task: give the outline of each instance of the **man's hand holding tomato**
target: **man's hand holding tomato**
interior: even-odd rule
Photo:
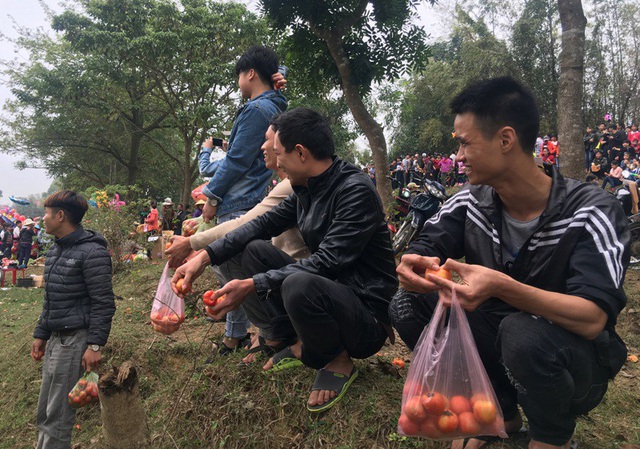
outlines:
[[[450,280],[429,273],[427,277],[431,282],[437,285],[440,297],[443,301],[445,306],[449,307],[451,303],[451,299],[452,289],[455,287],[457,297],[463,309],[470,311],[474,311],[489,298],[498,296],[500,289],[499,285],[504,274],[486,267],[458,262],[449,258],[442,267],[447,270],[456,272],[461,277],[461,283],[457,284]]]
[[[169,263],[170,268],[175,269],[184,263],[195,251],[191,247],[189,237],[177,236],[174,235],[170,238],[171,246],[164,252],[170,256]]]
[[[171,281],[171,286],[174,293],[183,298],[183,291],[181,291],[177,288],[177,284],[180,279],[183,279],[183,285],[190,286],[204,271],[207,265],[211,263],[208,253],[205,251],[201,251],[194,257],[177,268]]]
[[[429,269],[438,270],[440,261],[438,257],[429,257],[412,254],[407,254],[402,257],[401,262],[396,269],[401,287],[408,291],[420,293],[428,293],[437,290],[439,286],[429,279],[425,279],[425,270]]]
[[[225,296],[224,300],[213,306],[209,306],[210,311],[209,315],[218,320],[222,318],[227,313],[238,308],[249,294],[255,290],[255,285],[252,278],[241,280],[233,280],[229,282],[224,286],[215,292],[215,293],[210,300],[215,301],[220,297]]]

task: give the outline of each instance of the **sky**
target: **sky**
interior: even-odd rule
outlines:
[[[44,3],[48,7],[55,12],[63,11],[59,0],[0,0],[0,33],[5,35],[0,37],[0,60],[26,59],[26,55],[20,54],[14,46],[6,37],[13,38],[17,36],[15,26],[33,29],[42,28],[51,32],[48,19],[43,8],[40,3]],[[0,153],[0,190],[3,196],[0,200],[0,204],[7,204],[9,196],[25,197],[30,194],[38,194],[47,191],[53,179],[48,177],[43,169],[35,169],[17,170],[13,165],[21,159],[19,155]],[[432,35],[435,22],[433,8],[423,3],[418,9],[420,17],[420,23],[424,24]],[[11,97],[11,93],[5,84],[6,79],[0,77],[0,107],[4,107],[5,101]],[[243,0],[253,10],[257,10],[258,0]]]

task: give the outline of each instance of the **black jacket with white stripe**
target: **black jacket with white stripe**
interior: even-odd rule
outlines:
[[[442,264],[448,258],[457,259],[465,257],[466,263],[481,265],[507,274],[518,281],[544,290],[578,296],[592,301],[605,311],[608,317],[607,330],[612,331],[618,315],[626,303],[623,281],[630,257],[630,234],[626,217],[618,200],[595,185],[563,177],[554,170],[551,193],[546,209],[540,217],[538,227],[524,244],[513,263],[503,264],[501,246],[502,202],[492,187],[484,186],[470,186],[462,190],[445,203],[441,210],[425,224],[419,236],[410,246],[407,253],[440,257]],[[515,308],[496,298],[491,298],[480,306],[479,310],[505,315],[516,312]]]

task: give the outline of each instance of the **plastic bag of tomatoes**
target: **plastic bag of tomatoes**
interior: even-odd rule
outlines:
[[[73,388],[68,395],[68,401],[70,406],[74,408],[80,408],[90,404],[99,402],[98,381],[99,379],[97,373],[93,372],[89,373],[85,372]]]
[[[483,364],[478,353],[473,336],[464,311],[460,305],[454,290],[447,324],[447,309],[439,302],[430,323],[424,330],[415,348],[413,361],[410,367],[403,391],[401,415],[398,424],[398,434],[406,436],[419,436],[437,440],[447,440],[484,435],[496,435],[506,439],[503,415]]]
[[[176,295],[171,288],[171,277],[169,273],[169,267],[167,263],[160,279],[154,299],[150,316],[152,327],[155,331],[168,335],[177,331],[184,320],[184,303],[183,299]],[[188,293],[188,287],[182,291]]]

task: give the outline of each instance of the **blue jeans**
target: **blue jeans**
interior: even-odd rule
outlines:
[[[38,403],[36,423],[39,430],[37,446],[38,449],[70,449],[71,443],[73,426],[75,419],[75,410],[68,405],[68,394],[81,376],[82,370],[81,361],[83,355],[87,348],[87,329],[77,331],[72,335],[62,336],[54,333],[47,343],[42,371],[42,381]]]
[[[250,323],[244,310],[241,308],[228,312],[226,316],[225,335],[228,338],[240,339],[246,337]],[[236,268],[233,259],[213,268],[214,272],[218,278],[221,286],[234,279],[238,279],[241,275]],[[246,211],[237,211],[222,215],[217,217],[217,223],[220,224],[240,217],[246,213]]]
[[[607,389],[609,379],[620,367],[610,368],[611,360],[617,359],[609,347],[609,335],[606,331],[606,342],[590,341],[569,332],[543,318],[520,312],[502,316],[480,310],[466,313],[478,350],[503,412],[505,420],[513,419],[517,414],[517,403],[521,405],[528,419],[531,435],[534,440],[553,445],[564,445],[574,433],[576,417],[593,409],[600,403]],[[423,330],[428,324],[437,304],[438,293],[426,294],[411,293],[400,288],[390,303],[389,311],[392,323],[405,343],[413,350]]]

